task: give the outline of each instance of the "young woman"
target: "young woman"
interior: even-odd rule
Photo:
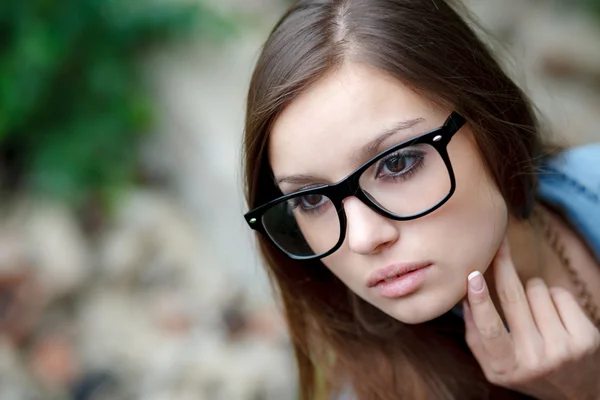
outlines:
[[[364,400],[525,398],[554,399],[600,399],[600,316],[600,146],[592,145],[551,155],[539,133],[530,104],[454,9],[441,0],[302,0],[295,3],[274,28],[257,63],[249,91],[245,137],[246,191],[250,210],[245,216],[249,226],[257,231],[261,252],[282,302],[296,354],[303,400],[336,396],[348,388],[352,397]]]

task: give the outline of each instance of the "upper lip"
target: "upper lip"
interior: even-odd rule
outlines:
[[[367,283],[367,287],[374,287],[379,283],[387,279],[394,277],[398,277],[414,271],[420,269],[424,268],[432,264],[429,262],[423,262],[419,263],[412,263],[396,264],[385,267],[373,272],[369,277]]]

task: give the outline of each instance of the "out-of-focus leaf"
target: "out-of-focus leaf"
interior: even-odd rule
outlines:
[[[233,32],[234,23],[200,3],[194,5],[152,0],[27,0],[23,1],[0,1],[0,163],[0,167],[21,179],[20,186],[42,193],[47,193],[73,203],[81,201],[91,193],[112,196],[133,180],[138,137],[149,130],[152,120],[152,106],[137,71],[140,53],[170,41],[198,35],[217,39]]]

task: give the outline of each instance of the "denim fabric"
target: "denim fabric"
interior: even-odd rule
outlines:
[[[587,243],[596,259],[600,261],[600,143],[566,150],[558,156],[543,162],[539,174],[540,183],[539,190],[539,195],[542,200],[562,211],[564,216],[580,234]]]

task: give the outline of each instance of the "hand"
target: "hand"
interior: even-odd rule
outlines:
[[[548,288],[542,279],[535,278],[528,281],[525,290],[517,274],[511,258],[507,240],[503,240],[492,264],[498,295],[510,332],[506,328],[493,303],[483,276],[477,272],[471,273],[468,288],[468,301],[463,304],[466,329],[466,341],[490,383],[521,392],[540,399],[600,399],[600,333],[593,325],[575,299],[566,289],[559,287]]]

